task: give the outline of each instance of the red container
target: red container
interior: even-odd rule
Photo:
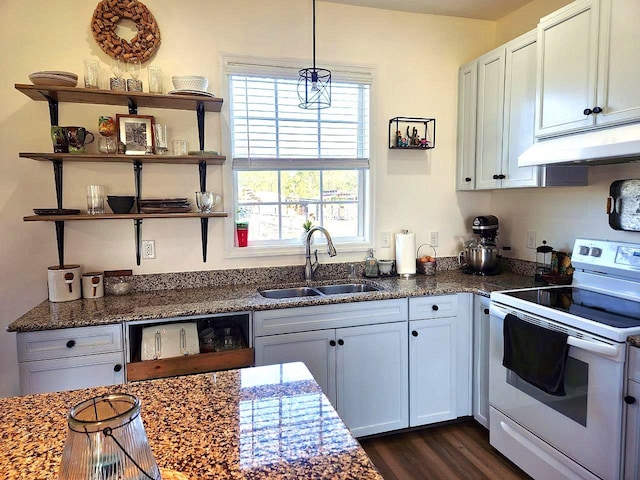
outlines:
[[[244,224],[242,225],[238,224],[236,227],[237,247],[247,247],[248,243],[248,235],[249,229],[248,225]]]

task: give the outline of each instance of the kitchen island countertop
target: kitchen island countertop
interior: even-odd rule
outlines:
[[[119,296],[110,295],[97,299],[82,299],[68,302],[54,303],[45,300],[9,325],[6,330],[13,332],[23,332],[111,324],[131,321],[226,313],[365,301],[467,292],[489,295],[493,291],[535,286],[533,277],[506,272],[500,275],[483,277],[463,274],[460,270],[445,270],[431,276],[420,275],[408,279],[396,278],[356,279],[382,287],[381,291],[348,294],[280,299],[263,298],[257,289],[283,287],[290,285],[230,285],[222,287],[151,291]],[[351,278],[311,283],[311,285],[355,281]]]
[[[3,413],[0,429],[0,470],[3,479],[57,479],[63,449],[67,434],[67,415],[71,407],[84,400],[100,395],[117,392],[132,394],[141,400],[141,415],[153,454],[160,467],[182,473],[192,480],[212,478],[221,479],[269,479],[296,478],[383,480],[374,465],[343,423],[303,363],[291,363],[148,381],[114,386],[0,399],[0,409]]]

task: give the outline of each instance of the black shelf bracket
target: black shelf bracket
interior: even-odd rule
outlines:
[[[205,111],[204,102],[200,101],[197,104],[197,108],[196,112],[197,116],[198,131],[199,141],[199,148],[201,152],[204,151],[205,129]]]
[[[207,259],[208,230],[208,217],[203,217],[205,218],[201,218],[201,234],[202,252],[203,262],[206,263]],[[206,191],[206,182],[207,166],[206,161],[199,161],[199,175],[200,191]]]
[[[142,182],[142,162],[137,160],[133,162],[135,182],[136,209],[137,213],[140,213],[140,205]],[[138,266],[141,264],[141,256],[142,246],[141,233],[142,219],[135,219],[134,222],[136,251],[136,262]]]
[[[65,221],[55,221],[56,235],[59,265],[61,268],[64,264],[64,229]]]
[[[58,126],[58,114],[59,110],[58,105],[58,101],[49,95],[43,94],[47,100],[49,106],[50,120],[51,126]]]
[[[54,177],[56,196],[57,204],[57,208],[62,209],[63,185],[63,162],[60,160],[53,160],[52,163],[54,171]]]
[[[138,112],[137,104],[135,102],[133,98],[129,97],[128,100],[128,110],[130,115],[136,115]]]

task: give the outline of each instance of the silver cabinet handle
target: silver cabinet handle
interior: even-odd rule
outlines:
[[[186,330],[183,328],[181,328],[180,333],[180,350],[183,355],[188,355],[186,337]]]
[[[161,358],[162,351],[161,338],[161,334],[159,330],[157,330],[155,334],[155,354],[154,359],[158,359]]]

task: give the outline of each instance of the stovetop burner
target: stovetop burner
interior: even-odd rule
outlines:
[[[471,267],[469,266],[463,266],[461,270],[465,274],[479,276],[494,276],[498,275],[503,272],[498,268],[485,272],[481,272],[477,271]]]

